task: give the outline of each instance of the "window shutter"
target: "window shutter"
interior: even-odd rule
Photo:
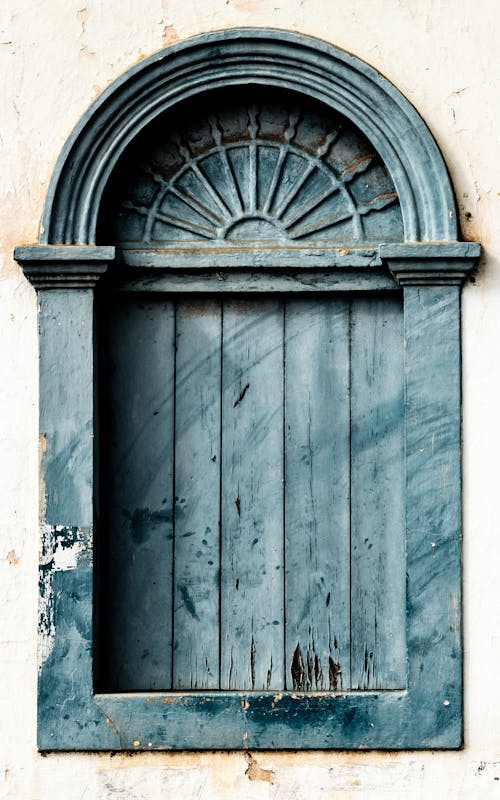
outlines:
[[[369,67],[321,42],[285,32],[241,31],[213,34],[167,51],[164,59],[148,59],[107,92],[72,137],[52,182],[40,245],[16,249],[16,257],[39,292],[42,471],[44,497],[40,583],[39,746],[43,749],[389,748],[456,747],[461,745],[460,520],[460,286],[479,254],[479,245],[456,242],[451,189],[440,155],[422,120],[398,93]],[[195,73],[204,93],[194,95]]]

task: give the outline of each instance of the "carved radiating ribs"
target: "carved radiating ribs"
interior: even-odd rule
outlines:
[[[317,115],[312,119],[305,108],[290,105],[283,125],[255,101],[244,107],[235,105],[233,123],[230,115],[212,109],[200,125],[205,141],[194,126],[169,132],[168,141],[158,143],[154,166],[144,164],[144,174],[159,187],[148,206],[141,194],[141,201],[128,200],[122,204],[122,231],[128,228],[123,223],[123,210],[145,219],[142,241],[151,244],[161,242],[163,247],[180,242],[256,242],[275,239],[283,243],[312,239],[325,243],[336,240],[338,225],[342,241],[366,242],[363,218],[398,202],[391,180],[375,155],[350,123],[331,114],[319,124]],[[168,163],[177,165],[167,179],[157,166],[158,155]]]

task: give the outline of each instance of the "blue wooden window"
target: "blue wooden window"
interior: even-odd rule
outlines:
[[[397,91],[364,64],[316,40],[280,32],[241,31],[210,35],[171,49],[136,68],[107,92],[76,130],[62,155],[49,193],[39,246],[17,249],[16,256],[39,291],[42,466],[43,476],[40,630],[39,745],[42,749],[384,748],[457,747],[461,745],[460,532],[460,285],[479,254],[479,246],[457,242],[452,194],[443,162],[423,122]]]

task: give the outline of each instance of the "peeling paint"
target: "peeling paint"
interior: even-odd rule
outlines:
[[[41,528],[41,538],[39,562],[39,579],[38,666],[39,672],[52,652],[55,636],[53,576],[56,572],[72,570],[76,569],[82,557],[88,560],[92,559],[92,532],[82,530],[77,527],[70,527],[58,525],[54,526],[44,524]]]
[[[2,150],[2,316],[16,311],[12,331],[2,325],[2,419],[4,423],[1,520],[3,537],[22,557],[22,570],[4,565],[9,577],[1,586],[2,633],[15,644],[1,650],[4,693],[16,694],[16,714],[7,715],[0,740],[7,794],[15,800],[26,798],[80,800],[116,798],[135,800],[175,796],[204,800],[271,797],[278,800],[324,797],[415,798],[449,797],[458,800],[497,797],[500,775],[498,756],[500,637],[496,634],[499,603],[494,572],[498,561],[499,517],[494,505],[499,461],[495,355],[499,340],[498,287],[500,276],[497,179],[498,104],[491,99],[498,94],[497,8],[493,2],[479,6],[459,0],[396,2],[389,8],[379,0],[366,4],[342,0],[329,7],[319,0],[291,0],[286,3],[247,0],[189,3],[172,0],[141,5],[139,15],[135,4],[88,2],[87,37],[99,59],[84,57],[75,44],[80,28],[74,4],[44,4],[18,0],[5,6],[0,34],[6,79],[3,86]],[[34,593],[31,581],[36,522],[36,306],[34,293],[11,263],[11,245],[34,241],[50,174],[65,137],[91,99],[143,51],[148,54],[162,46],[172,26],[180,37],[237,24],[285,27],[313,33],[365,58],[403,89],[429,123],[448,163],[459,198],[467,191],[462,213],[466,239],[480,231],[489,246],[475,292],[467,286],[464,295],[464,395],[466,621],[467,662],[466,746],[463,752],[350,754],[346,753],[276,753],[265,757],[277,777],[273,783],[249,783],[242,757],[239,753],[134,753],[134,757],[83,753],[42,758],[34,752],[35,708],[32,677],[35,668],[32,635]],[[445,100],[453,89],[470,86],[455,102],[472,131],[459,133],[449,125],[450,113]],[[476,184],[482,199],[476,203]]]

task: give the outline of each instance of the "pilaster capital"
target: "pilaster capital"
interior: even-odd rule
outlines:
[[[481,247],[479,243],[473,242],[433,242],[429,243],[397,243],[380,245],[379,249],[380,257],[388,266],[395,280],[402,286],[415,285],[462,285],[465,279],[474,267],[480,255]]]
[[[34,245],[16,247],[14,251],[14,258],[21,266],[25,275],[37,290],[44,289],[72,289],[93,288],[102,275],[107,271],[109,264],[115,259],[115,250],[114,246],[76,245]]]

